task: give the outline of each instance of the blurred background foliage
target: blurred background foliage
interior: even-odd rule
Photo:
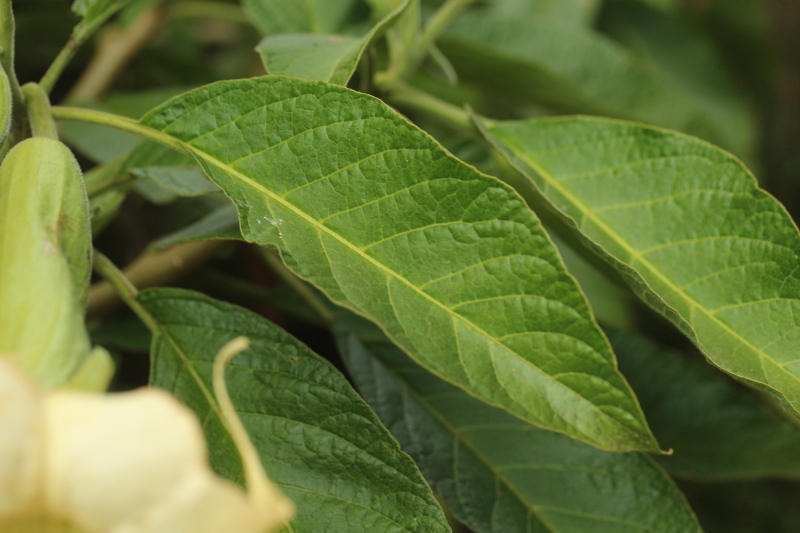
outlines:
[[[800,3],[796,0],[481,0],[463,12],[441,38],[435,56],[425,62],[408,83],[453,104],[467,105],[492,118],[517,118],[579,112],[626,118],[689,132],[726,148],[748,164],[763,187],[781,200],[796,220],[800,213]],[[296,20],[253,25],[237,0],[135,0],[79,52],[53,92],[52,101],[86,105],[133,117],[187,89],[218,80],[262,75],[266,72],[255,49],[263,34],[289,31]],[[192,178],[193,191],[170,189],[169,176],[145,171],[93,198],[93,208],[108,210],[95,244],[118,264],[127,264],[166,236],[207,229],[233,231],[225,200],[199,178]],[[296,282],[271,261],[272,269],[263,269],[264,254],[242,243],[228,243],[199,258],[188,258],[199,266],[177,281],[170,282],[254,309],[286,329],[341,367],[328,332],[315,324],[317,314],[296,299],[290,285]],[[688,479],[678,480],[708,533],[795,533],[800,530],[800,483],[787,479],[707,483]],[[17,25],[16,66],[21,83],[39,79],[68,38],[76,18],[69,9],[72,0],[18,0],[14,2]],[[696,358],[688,344],[661,319],[640,305],[623,289],[598,276],[596,268],[560,240],[569,267],[584,286],[599,319],[606,325],[643,331],[659,342]],[[93,340],[116,351],[119,369],[114,388],[127,389],[147,382],[149,333],[125,310],[106,309],[90,321]],[[61,136],[74,150],[86,172],[125,153],[139,142],[130,135],[78,123],[63,126]],[[398,108],[462,159],[514,183],[514,178],[475,137],[397,102]],[[372,14],[367,1],[341,0],[342,19],[326,32],[362,35]],[[371,84],[370,74],[380,69],[386,52],[379,47],[367,56],[350,87],[382,96]],[[442,1],[424,0],[423,15],[433,12]]]

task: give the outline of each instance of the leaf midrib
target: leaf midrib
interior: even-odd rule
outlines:
[[[283,206],[314,227],[320,232],[328,235],[348,248],[355,254],[370,262],[380,271],[402,283],[443,311],[450,317],[460,320],[467,325],[505,351],[513,355],[538,372],[548,380],[555,383],[564,390],[568,390],[603,418],[611,421],[629,435],[637,435],[636,431],[624,425],[620,421],[604,412],[597,406],[578,392],[557,381],[551,376],[485,331],[467,318],[450,310],[443,304],[421,290],[400,274],[390,269],[365,253],[340,235],[317,221],[301,210],[277,194],[221,161],[212,155],[201,150],[188,142],[184,142],[173,136],[162,132],[181,143],[193,153],[259,191]],[[489,402],[487,398],[481,397],[481,401],[505,410],[505,406]],[[568,429],[552,429],[557,432],[568,434],[569,429],[578,429],[569,424]],[[587,442],[589,440],[570,434],[574,438]],[[447,377],[436,371],[437,375],[448,381]],[[601,445],[595,440],[592,444],[596,446]],[[635,415],[637,413],[629,413],[626,409],[626,413]],[[608,444],[602,444],[608,449]],[[472,382],[467,378],[471,387]],[[509,395],[516,404],[513,396]]]
[[[517,155],[555,189],[574,205],[581,213],[592,221],[618,245],[630,254],[631,258],[643,265],[675,293],[690,305],[724,330],[732,337],[753,351],[761,358],[769,360],[776,367],[799,383],[800,379],[780,365],[772,358],[739,334],[684,291],[644,256],[599,217],[582,201],[578,198],[567,188],[561,185],[557,179],[529,156],[513,141],[506,137],[504,142],[512,146]],[[710,352],[700,340],[695,327],[687,319],[686,323],[692,330],[702,350],[706,353]],[[760,382],[778,392],[788,400],[783,392],[773,387],[768,383]],[[664,304],[671,308],[661,296],[657,295]],[[727,369],[725,370],[735,375],[740,375]],[[652,294],[658,294],[651,289]],[[749,379],[753,377],[740,376]],[[568,214],[563,213],[570,218]]]

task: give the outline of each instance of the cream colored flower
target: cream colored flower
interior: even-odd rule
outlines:
[[[253,449],[248,440],[242,450],[241,434],[231,431],[241,451],[247,474],[248,492],[214,475],[209,468],[204,438],[195,415],[165,391],[152,388],[117,394],[90,394],[63,390],[42,395],[10,357],[0,357],[0,533],[263,533],[277,529],[293,516],[293,504],[267,481],[260,464],[253,465]],[[221,404],[228,402],[226,390],[219,391],[218,380],[214,387]],[[226,412],[223,417],[229,428],[231,423]]]

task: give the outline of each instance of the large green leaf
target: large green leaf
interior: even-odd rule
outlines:
[[[430,370],[489,403],[505,408],[525,420],[611,450],[657,450],[632,392],[616,369],[613,353],[592,318],[586,303],[533,213],[511,188],[448,155],[436,142],[377,99],[333,85],[279,77],[216,83],[175,98],[142,118],[142,124],[195,156],[212,180],[237,204],[242,234],[247,241],[276,246],[291,269],[323,290],[333,301],[376,320],[397,343]]]
[[[338,33],[355,7],[358,0],[242,0],[242,4],[253,23],[264,36],[285,33],[302,33],[333,34]]]
[[[83,323],[91,260],[91,241],[87,201],[80,169],[73,155],[65,145],[53,139],[37,137],[23,141],[9,151],[0,167],[0,354],[15,354],[25,369],[44,387],[62,386],[89,353],[88,337]]]
[[[410,0],[406,0],[403,4],[385,17],[365,35],[359,38],[335,35],[297,34],[285,34],[269,36],[260,42],[257,49],[268,72],[272,74],[278,74],[314,80],[324,81],[345,86],[354,73],[364,52],[392,25],[410,4]]]
[[[320,531],[350,533],[366,531],[445,532],[450,530],[439,506],[412,460],[400,451],[397,443],[344,378],[332,365],[319,357],[287,333],[252,312],[185,290],[161,289],[139,293],[138,300],[144,308],[153,333],[151,384],[170,390],[196,412],[204,427],[213,468],[228,479],[241,481],[242,471],[239,456],[219,418],[219,407],[211,391],[211,367],[217,351],[229,340],[244,334],[251,340],[251,348],[236,357],[227,368],[226,377],[231,399],[271,479],[297,504],[297,516],[291,525],[292,531],[316,533]]]
[[[486,123],[485,131],[497,148],[528,178],[572,227],[585,236],[587,242],[618,268],[641,297],[675,323],[720,368],[744,380],[777,392],[800,414],[800,362],[797,349],[800,344],[800,234],[784,207],[757,186],[754,178],[739,161],[715,147],[683,135],[623,122],[589,118],[565,118],[536,121]]]
[[[698,361],[692,361],[678,353],[671,352],[636,334],[621,330],[607,331],[618,358],[620,368],[629,380],[661,445],[674,450],[674,454],[656,458],[673,475],[707,480],[748,479],[763,477],[785,477],[800,478],[800,427],[764,404],[756,397],[724,376]]]
[[[383,337],[351,323],[339,329],[338,340],[342,353],[360,390],[407,452],[411,454],[434,489],[444,500],[458,519],[478,533],[551,532],[631,533],[640,531],[689,533],[700,531],[692,512],[668,476],[644,454],[617,454],[601,451],[556,433],[539,429],[480,402],[417,366]]]
[[[668,78],[608,38],[588,29],[571,27],[546,20],[529,21],[522,18],[509,17],[488,22],[479,14],[471,14],[456,21],[440,42],[440,47],[455,67],[461,80],[504,100],[532,103],[549,107],[558,112],[583,113],[636,120],[698,135],[727,147],[731,144],[723,124],[717,124],[704,106],[698,104]]]

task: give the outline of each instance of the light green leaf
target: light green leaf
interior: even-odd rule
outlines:
[[[612,450],[658,450],[631,391],[615,367],[614,355],[592,318],[587,305],[536,218],[512,189],[451,157],[436,142],[377,99],[334,85],[272,76],[255,79],[216,83],[183,95],[143,117],[142,124],[162,133],[154,133],[194,154],[208,175],[238,206],[242,235],[249,241],[278,247],[288,267],[326,293],[333,301],[373,319],[402,347],[427,368],[485,401],[503,407],[525,420]]]
[[[673,475],[705,480],[752,479],[762,477],[783,477],[800,478],[800,427],[766,406],[753,394],[748,394],[728,379],[699,362],[690,360],[680,354],[666,350],[636,334],[620,330],[606,330],[618,356],[620,369],[629,380],[641,402],[647,418],[662,446],[673,449],[674,455],[658,457],[658,461]]]
[[[797,350],[800,340],[800,234],[784,207],[757,186],[754,178],[738,160],[711,145],[680,134],[623,122],[591,118],[565,118],[536,121],[486,123],[485,130],[492,143],[530,180],[571,226],[584,236],[589,244],[619,269],[640,297],[675,323],[713,363],[733,375],[778,393],[800,414],[800,361]]]
[[[242,473],[238,453],[222,425],[211,385],[211,366],[217,352],[229,340],[244,334],[251,340],[251,347],[234,359],[225,372],[231,398],[271,480],[296,503],[297,515],[290,526],[295,533],[382,531],[431,533],[449,531],[444,515],[416,467],[368,407],[337,370],[290,335],[250,311],[188,291],[165,289],[141,292],[137,297],[149,316],[153,333],[151,384],[169,389],[194,410],[203,424],[213,468],[228,479],[240,482]]]
[[[9,132],[11,124],[12,104],[11,87],[7,76],[3,68],[0,66],[0,146],[2,146]],[[3,157],[0,154],[0,159]]]
[[[534,427],[480,402],[417,366],[388,341],[356,325],[355,329],[339,328],[338,339],[341,351],[359,388],[407,453],[411,454],[436,493],[444,500],[457,518],[478,533],[501,532],[506,533],[551,532],[630,533],[644,531],[668,533],[700,532],[700,528],[684,499],[667,475],[645,454],[615,454],[601,451],[561,435]]]
[[[284,33],[302,33],[335,34],[344,26],[350,14],[356,7],[357,0],[242,0],[243,7],[257,29],[265,36]]]
[[[239,228],[237,212],[234,205],[223,205],[194,223],[180,230],[159,239],[150,246],[157,250],[165,249],[177,244],[196,241],[214,239],[243,240]]]
[[[49,388],[63,384],[89,354],[89,343],[83,320],[91,263],[91,245],[87,199],[79,166],[69,149],[60,142],[46,138],[32,138],[18,144],[8,152],[0,168],[0,353],[16,355],[25,369],[44,387]]]
[[[477,14],[457,19],[438,45],[451,61],[462,81],[480,87],[497,98],[546,106],[558,112],[583,113],[635,120],[699,135],[726,148],[730,145],[726,132],[706,111],[660,73],[608,38],[588,29],[570,27],[544,20],[532,21],[516,18],[498,19],[489,24]]]
[[[354,73],[364,52],[395,22],[410,4],[410,0],[406,0],[402,5],[385,17],[368,33],[360,38],[331,35],[297,34],[284,34],[266,37],[257,47],[267,71],[272,74],[278,74],[313,80],[324,81],[345,86]]]

